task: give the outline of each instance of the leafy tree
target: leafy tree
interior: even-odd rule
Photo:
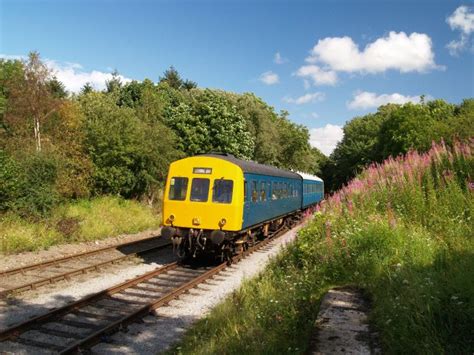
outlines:
[[[8,126],[6,130],[21,135],[26,138],[30,135],[27,133],[33,131],[36,150],[39,153],[42,149],[42,126],[53,113],[56,113],[62,102],[51,90],[50,83],[52,79],[50,71],[45,64],[41,62],[39,54],[35,52],[30,53],[27,61],[23,63],[23,78],[19,80],[9,80],[5,83],[6,87],[1,91],[8,92],[8,104],[7,109],[4,114],[3,125]]]
[[[164,72],[162,77],[160,77],[159,82],[161,83],[166,82],[171,88],[176,89],[181,89],[184,83],[183,80],[177,70],[172,66]]]
[[[112,93],[119,92],[122,87],[122,82],[120,78],[119,72],[116,70],[114,70],[112,74],[112,78],[111,79],[106,81],[106,92],[108,93]]]
[[[86,82],[83,87],[82,87],[80,91],[80,95],[85,95],[94,91],[93,87],[90,82]]]
[[[139,197],[145,194],[152,196],[157,187],[164,179],[169,163],[179,156],[173,148],[175,144],[172,132],[160,123],[149,124],[140,120],[134,110],[128,107],[118,107],[113,96],[100,93],[90,93],[80,98],[82,110],[86,118],[85,129],[85,143],[87,151],[93,162],[94,166],[93,180],[95,193],[102,193],[119,194],[125,197]]]
[[[59,99],[64,99],[66,98],[68,94],[66,90],[65,85],[61,82],[54,76],[53,77],[48,83],[47,81],[48,88],[52,95],[53,96]]]
[[[229,153],[242,158],[251,158],[253,153],[254,141],[247,129],[245,121],[235,106],[223,93],[207,89],[203,90],[194,89],[191,93],[189,100],[180,103],[174,107],[168,107],[165,113],[165,123],[174,130],[178,139],[178,149],[184,152],[188,155],[192,155],[214,151]]]

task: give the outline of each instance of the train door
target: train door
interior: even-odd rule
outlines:
[[[246,180],[244,180],[244,210],[243,219],[244,217],[243,223],[245,223],[250,220],[249,219],[250,215],[249,214],[250,207],[249,190],[248,181]]]

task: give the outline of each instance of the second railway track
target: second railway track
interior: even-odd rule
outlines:
[[[182,294],[216,275],[227,267],[227,263],[222,263],[214,267],[205,267],[195,268],[184,266],[174,262],[103,291],[97,293],[70,304],[29,320],[0,332],[0,351],[15,351],[26,346],[32,351],[58,353],[62,354],[79,353],[90,348],[96,344],[107,339],[109,335],[125,327],[129,324],[147,315],[154,310],[168,303]],[[237,262],[242,258],[266,245],[272,240],[286,232],[286,227],[274,232],[273,235],[234,257],[232,262]]]
[[[0,299],[16,293],[31,290],[63,280],[68,280],[73,277],[111,265],[126,261],[143,254],[165,248],[171,245],[170,242],[161,240],[157,237],[151,237],[136,241],[130,242],[72,255],[48,261],[14,269],[0,272]]]

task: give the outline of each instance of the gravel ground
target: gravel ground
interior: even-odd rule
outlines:
[[[46,250],[8,255],[1,255],[0,262],[0,272],[20,267],[45,261],[60,258],[66,256],[94,250],[106,247],[143,239],[159,235],[161,229],[144,231],[136,234],[121,235],[101,240],[87,242],[67,244],[54,246]]]
[[[116,285],[134,277],[143,274],[167,263],[176,260],[169,249],[165,249],[147,256],[146,261],[137,261],[108,266],[107,268],[101,269],[102,273],[97,273],[97,276],[93,278],[88,274],[75,278],[74,283],[60,282],[52,285],[48,288],[44,287],[35,292],[28,292],[17,297],[4,300],[0,300],[0,331],[8,327],[38,315],[43,314],[48,310],[60,307],[84,297],[90,294],[95,293]],[[2,344],[0,344],[0,355],[2,352]]]
[[[127,332],[118,332],[111,337],[108,343],[100,343],[91,350],[95,354],[148,354],[161,352],[166,350],[174,343],[179,340],[188,328],[197,320],[204,316],[216,305],[232,292],[238,288],[243,280],[254,276],[263,270],[270,258],[276,255],[282,247],[294,239],[297,232],[302,226],[293,229],[278,239],[271,242],[266,247],[220,273],[212,280],[193,289],[187,294],[182,295],[178,300],[173,301],[166,307],[158,308],[156,316],[145,317],[141,323],[135,323],[129,326]]]

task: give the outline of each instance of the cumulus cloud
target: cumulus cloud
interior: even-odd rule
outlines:
[[[45,59],[44,62],[56,78],[63,83],[68,91],[75,93],[79,92],[82,87],[87,83],[88,83],[97,90],[101,90],[105,89],[105,83],[112,78],[112,73],[99,71],[95,70],[91,71],[84,71],[82,66],[78,63],[64,62],[60,62],[49,59]],[[27,60],[27,56],[17,55],[8,55],[0,54],[0,58],[9,59]],[[121,75],[119,75],[120,80],[124,83],[130,82],[131,79]]]
[[[279,83],[279,78],[278,74],[271,72],[273,71],[268,71],[263,73],[262,73],[259,78],[260,81],[267,85],[273,85]]]
[[[280,52],[276,52],[274,56],[274,63],[277,64],[283,64],[288,62],[288,59],[281,56]]]
[[[286,97],[283,98],[283,101],[290,103],[299,105],[319,101],[323,101],[325,98],[325,94],[321,92],[317,92],[313,93],[309,93],[302,96],[296,98]]]
[[[342,126],[327,124],[323,127],[310,129],[310,142],[311,146],[318,148],[321,152],[328,156],[332,153],[336,146],[338,142],[342,140],[343,136],[343,131]]]
[[[406,96],[398,93],[377,95],[376,93],[370,92],[359,92],[354,95],[352,100],[347,105],[348,108],[352,110],[363,110],[371,108],[376,108],[382,105],[390,103],[399,104],[404,104],[409,102],[418,103],[420,102],[421,98],[420,96]]]
[[[45,63],[52,71],[59,81],[61,81],[65,86],[67,90],[75,93],[79,92],[84,85],[88,83],[97,90],[101,90],[105,89],[105,83],[112,78],[112,73],[104,72],[95,70],[91,71],[84,71],[82,65],[75,63],[61,63],[51,60],[46,60]],[[119,79],[124,83],[130,82],[131,79],[121,75],[118,75]]]
[[[335,71],[329,70],[322,70],[319,66],[315,65],[307,65],[300,67],[296,73],[296,75],[300,77],[305,78],[312,80],[314,85],[335,85],[337,82],[337,75]]]
[[[409,35],[403,32],[396,33],[392,31],[387,36],[380,38],[369,44],[361,51],[356,43],[349,37],[330,37],[319,40],[317,44],[313,47],[306,61],[313,64],[318,63],[323,66],[325,72],[331,71],[342,72],[378,73],[390,70],[397,70],[403,73],[410,72],[422,72],[439,67],[435,64],[431,38],[428,35],[420,33],[413,33]],[[311,70],[315,72],[320,69],[310,68],[305,71]]]
[[[472,9],[466,6],[459,6],[446,20],[452,30],[455,31],[455,30],[460,31],[460,36],[458,40],[454,40],[448,43],[447,47],[451,55],[456,55],[467,47],[468,47],[471,42],[471,33],[474,32],[474,12],[472,12]]]

